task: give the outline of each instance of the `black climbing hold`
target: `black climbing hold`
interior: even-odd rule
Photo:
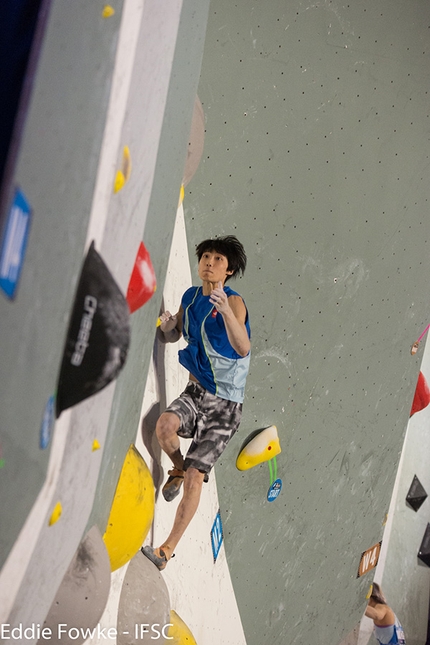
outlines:
[[[101,257],[96,251],[93,241],[84,262],[75,299],[62,362],[57,392],[56,412],[58,417],[64,409],[69,408],[101,390],[117,377],[125,362],[130,341],[129,308],[125,298]]]
[[[421,545],[418,552],[418,558],[422,561],[428,566],[430,566],[430,525],[428,522],[423,538]]]
[[[406,497],[406,501],[416,512],[420,508],[423,503],[428,496],[425,490],[415,474]]]

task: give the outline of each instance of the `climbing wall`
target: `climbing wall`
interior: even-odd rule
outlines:
[[[21,256],[1,250],[0,477],[0,622],[15,625],[71,626],[69,641],[84,642],[82,630],[119,627],[117,645],[124,641],[130,623],[155,620],[141,590],[158,603],[157,623],[172,621],[180,642],[219,643],[338,643],[358,626],[373,573],[356,578],[362,552],[382,540],[392,488],[423,352],[411,356],[410,348],[428,323],[428,103],[430,11],[425,1],[359,0],[346,6],[329,0],[311,5],[275,0],[250,7],[245,1],[212,0],[200,84],[197,89],[209,4],[208,0],[77,2],[46,1],[43,28],[19,141],[3,190],[0,215],[2,244],[10,221],[26,225]],[[160,500],[153,506],[166,466],[151,438],[155,416],[183,379],[169,371],[155,337],[181,183],[190,179],[185,164],[196,89],[202,101],[206,125],[204,157],[183,199],[192,268],[195,243],[210,235],[236,233],[250,256],[246,275],[234,285],[244,296],[251,314],[253,351],[241,430],[217,466],[200,513],[165,575],[154,571],[139,553],[140,542],[161,540],[171,522],[173,509]],[[119,292],[122,306],[142,238],[149,252],[158,288],[146,305],[129,314],[128,358],[120,375],[100,393],[56,414],[60,369],[82,267],[92,240]],[[240,471],[234,466],[242,443],[258,430],[276,425],[282,451],[274,460]],[[396,563],[406,572],[418,546],[410,543],[387,558],[384,581],[396,585]],[[219,505],[224,532],[218,560],[214,561],[209,535]],[[144,407],[142,397],[153,351],[157,374]],[[407,626],[413,619],[413,594],[401,608]],[[152,473],[132,445],[143,439]],[[276,478],[279,483],[270,497],[267,489]],[[203,575],[205,591],[197,593]]]
[[[244,0],[212,0],[199,91],[206,118],[205,157],[184,199],[190,255],[198,241],[208,236],[234,233],[244,242],[250,262],[246,273],[234,286],[244,295],[251,314],[253,349],[241,429],[216,468],[227,555],[248,645],[318,642],[324,644],[339,642],[356,627],[364,610],[372,573],[356,578],[362,552],[381,540],[423,350],[411,357],[410,348],[428,322],[429,283],[428,226],[429,187],[428,168],[430,9],[426,0],[341,3],[329,0],[308,4],[299,0],[249,4]],[[276,462],[283,488],[272,504],[266,498],[271,479],[267,463],[241,473],[234,466],[241,444],[253,430],[276,424],[283,449]]]
[[[202,54],[208,2],[179,0],[172,3],[132,0],[125,2],[66,3],[51,1],[49,8],[19,148],[4,191],[6,207],[2,214],[0,305],[2,321],[0,461],[2,519],[0,537],[0,622],[13,625],[56,624],[65,618],[69,590],[79,600],[65,622],[96,626],[109,593],[110,567],[123,564],[137,552],[151,524],[151,477],[140,462],[134,471],[147,474],[150,485],[139,475],[132,491],[145,512],[138,512],[140,537],[123,559],[112,556],[112,544],[105,534],[123,466],[135,437],[152,350],[185,163]],[[114,379],[98,396],[91,396],[84,378],[81,384],[86,395],[63,406],[66,396],[77,391],[63,379],[63,364],[83,365],[100,338],[94,305],[75,310],[80,297],[84,260],[94,251],[115,286],[96,311],[107,312],[113,302],[120,304],[125,317],[113,315],[106,326],[115,335],[121,320],[128,335],[120,361],[128,354],[121,382],[118,378],[118,347],[113,343],[97,375],[86,379],[94,383],[109,372]],[[155,294],[152,280],[148,306],[130,310],[125,298],[143,237],[159,289]],[[85,595],[73,585],[86,565]],[[26,642],[36,642],[38,635],[31,634]],[[25,222],[25,236],[16,233]],[[79,345],[79,360],[72,358]],[[91,372],[96,361],[89,360]]]
[[[32,92],[22,136],[22,147],[8,186],[7,204],[1,216],[3,237],[4,221],[13,201],[14,192],[18,186],[27,203],[30,217],[27,249],[13,302],[1,293],[0,306],[3,331],[1,345],[2,360],[0,368],[2,423],[1,447],[5,461],[1,491],[1,507],[15,510],[2,525],[0,544],[0,563],[3,564],[46,477],[50,448],[49,441],[41,441],[41,430],[49,402],[54,395],[68,317],[82,260],[98,158],[103,134],[120,20],[102,20],[100,7],[83,8],[84,2],[66,6],[53,2],[47,19]],[[62,56],[58,56],[56,34],[63,33]],[[86,77],[81,79],[76,70],[85,67]]]
[[[409,644],[416,645],[426,642],[428,627],[429,589],[429,571],[428,538],[424,540],[426,532],[428,536],[430,479],[429,474],[429,464],[430,440],[429,435],[430,411],[427,395],[420,404],[427,406],[415,411],[409,422],[399,470],[397,477],[397,485],[392,503],[392,524],[385,563],[378,565],[379,580],[382,588],[387,590],[388,601],[401,619]],[[428,343],[422,350],[423,360],[421,366],[422,374],[428,387],[430,369],[430,347]],[[418,554],[423,551],[423,560]]]

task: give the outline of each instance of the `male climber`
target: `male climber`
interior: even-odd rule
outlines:
[[[164,569],[176,546],[197,510],[203,482],[240,424],[245,383],[250,362],[250,327],[247,309],[241,296],[224,284],[231,278],[245,272],[246,256],[243,245],[232,235],[202,241],[195,249],[198,260],[198,273],[203,285],[190,288],[184,293],[178,313],[173,316],[167,311],[161,315],[160,329],[166,342],[175,342],[183,335],[187,343],[186,348],[179,351],[179,361],[189,372],[189,381],[185,390],[158,419],[156,433],[160,445],[174,465],[162,490],[164,498],[169,502],[178,495],[183,484],[183,496],[177,510],[173,526],[167,539],[157,549],[147,545],[141,550],[160,570]],[[185,457],[181,454],[179,436],[193,439]]]

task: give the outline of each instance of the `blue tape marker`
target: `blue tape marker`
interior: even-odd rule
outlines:
[[[21,190],[17,189],[7,219],[6,227],[0,254],[0,287],[11,300],[14,297],[18,283],[24,259],[28,238],[31,214],[31,208]]]
[[[270,487],[267,494],[267,501],[272,502],[276,500],[280,493],[282,488],[282,480],[280,479],[276,479]]]
[[[46,404],[44,412],[41,426],[40,431],[40,448],[45,449],[49,444],[55,419],[55,397],[51,396],[48,400]]]
[[[213,524],[211,531],[211,540],[214,562],[215,563],[219,553],[223,539],[223,531],[221,518],[220,511],[218,511]]]

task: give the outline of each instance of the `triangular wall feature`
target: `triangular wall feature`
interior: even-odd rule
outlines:
[[[416,512],[420,508],[423,503],[428,496],[428,495],[416,475],[415,474],[406,497],[406,501]]]
[[[418,554],[418,558],[428,566],[430,566],[430,524],[428,523],[426,528]]]

